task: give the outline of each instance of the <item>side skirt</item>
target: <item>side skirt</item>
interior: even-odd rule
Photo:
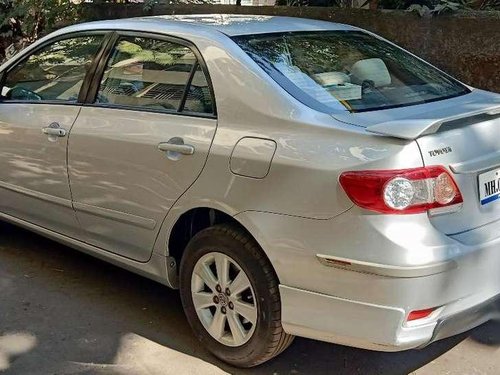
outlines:
[[[0,219],[20,227],[24,228],[62,244],[90,255],[132,272],[153,280],[169,287],[172,287],[168,279],[167,270],[167,258],[157,253],[153,252],[150,260],[146,263],[137,262],[120,256],[78,240],[55,232],[28,222],[0,212]]]

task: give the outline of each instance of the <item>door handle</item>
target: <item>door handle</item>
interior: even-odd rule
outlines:
[[[47,135],[54,137],[63,137],[67,135],[67,131],[58,124],[59,123],[53,122],[55,123],[52,123],[47,127],[42,128],[42,132]]]
[[[173,137],[167,142],[159,143],[157,147],[160,151],[167,152],[168,157],[173,160],[178,158],[179,154],[186,155],[193,155],[195,151],[195,147],[188,144],[184,144],[183,138],[177,137]]]
[[[190,155],[194,154],[195,149],[194,146],[185,144],[181,145],[177,144],[163,143],[158,144],[158,149],[162,151],[179,153],[185,155]]]

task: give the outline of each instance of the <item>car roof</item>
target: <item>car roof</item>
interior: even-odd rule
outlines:
[[[231,14],[202,14],[200,15],[169,15],[142,17],[125,19],[100,21],[81,24],[73,26],[72,29],[82,29],[89,30],[89,28],[114,29],[123,29],[127,24],[127,28],[132,28],[143,31],[148,31],[148,23],[153,29],[164,28],[168,29],[172,27],[181,32],[192,34],[198,31],[221,33],[231,36],[274,33],[279,32],[306,31],[343,30],[356,30],[357,28],[348,25],[323,21],[292,17],[253,15]]]

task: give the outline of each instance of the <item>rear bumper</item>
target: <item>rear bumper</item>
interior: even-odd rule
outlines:
[[[314,220],[255,212],[248,214],[259,227],[251,233],[258,233],[257,238],[274,266],[281,284],[282,320],[285,331],[291,334],[346,345],[382,351],[396,351],[421,347],[439,339],[463,332],[497,316],[495,300],[500,293],[500,222],[453,237],[445,235],[434,228],[426,215],[410,215],[398,217],[389,215],[365,215],[353,209],[331,220]],[[427,318],[407,323],[410,312],[431,308],[436,310]]]
[[[405,311],[398,308],[371,304],[334,297],[281,285],[280,290],[282,305],[282,323],[285,331],[290,334],[333,343],[373,350],[391,352],[424,347],[435,341],[465,332],[493,319],[500,319],[500,294],[454,314],[436,320],[432,318],[421,324],[410,326],[405,326]]]
[[[465,332],[491,320],[500,319],[500,293],[492,298],[470,308],[445,318],[438,320],[432,337],[429,343]]]
[[[409,332],[403,328],[405,313],[403,309],[354,301],[280,285],[280,291],[282,306],[282,324],[285,331],[293,335],[344,345],[367,349],[383,351],[398,351],[417,347],[429,341],[434,329],[435,323],[431,326]]]

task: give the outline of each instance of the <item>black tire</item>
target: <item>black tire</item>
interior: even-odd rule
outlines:
[[[267,361],[281,353],[292,343],[294,336],[289,335],[284,332],[281,323],[281,305],[277,277],[269,261],[253,238],[236,226],[223,224],[210,227],[199,232],[190,241],[182,257],[180,269],[180,290],[183,307],[189,323],[198,338],[211,353],[220,359],[234,366],[247,368],[255,366]],[[225,254],[233,259],[247,275],[254,291],[257,302],[257,322],[252,336],[247,342],[240,346],[235,347],[224,345],[211,336],[204,327],[197,315],[192,298],[191,289],[191,280],[193,271],[198,260],[206,254],[215,251]]]

